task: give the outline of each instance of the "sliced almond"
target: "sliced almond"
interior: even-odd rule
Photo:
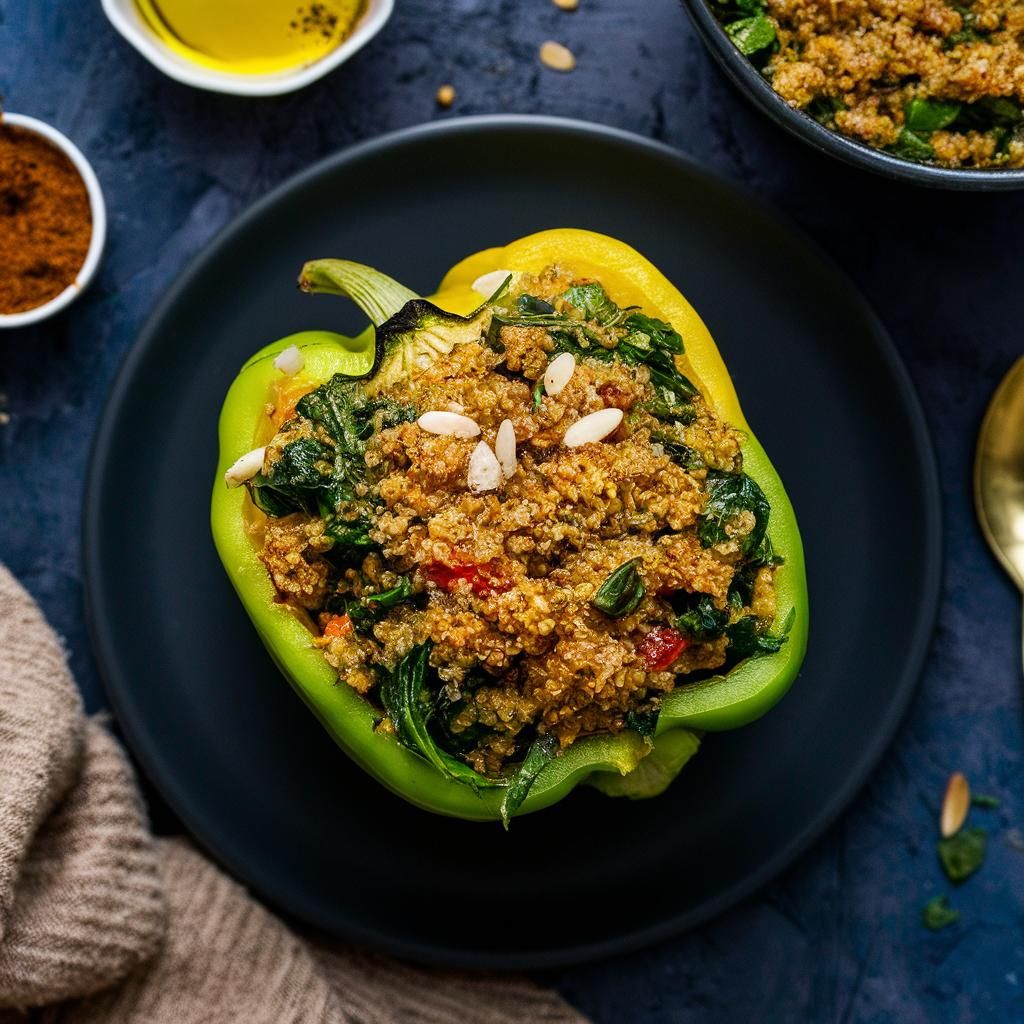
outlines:
[[[463,414],[465,410],[464,406],[460,403],[452,401],[447,404],[447,411],[459,414]]]
[[[502,285],[509,276],[511,276],[511,272],[506,270],[495,270],[482,275],[475,280],[472,285],[472,289],[486,299],[489,299]]]
[[[578,9],[579,4],[579,0],[553,0],[555,6],[564,11],[574,11]]]
[[[539,52],[539,58],[544,65],[556,71],[565,72],[572,71],[576,65],[576,59],[572,52],[565,46],[554,41],[548,40],[541,45]]]
[[[438,435],[465,438],[470,438],[480,434],[480,427],[474,420],[464,415],[450,411],[443,411],[439,410],[427,412],[421,415],[417,421],[420,428],[426,432]]]
[[[568,447],[575,447],[602,440],[616,430],[623,420],[623,411],[616,408],[606,408],[590,414],[582,418],[570,426],[563,437],[563,444]]]
[[[286,376],[293,376],[302,370],[304,366],[304,358],[300,350],[296,345],[292,345],[282,351],[275,359],[273,365]]]
[[[560,393],[570,381],[576,369],[576,358],[570,353],[561,353],[550,362],[544,374],[544,390],[547,395],[554,396]]]
[[[228,487],[238,487],[261,472],[265,457],[266,447],[260,447],[249,452],[240,457],[226,472],[224,478]]]
[[[499,427],[496,438],[494,451],[502,470],[502,474],[506,479],[510,478],[515,474],[517,465],[516,448],[516,439],[514,427],[510,419],[504,419]]]
[[[968,781],[962,773],[956,772],[949,777],[942,804],[940,816],[940,831],[943,838],[949,838],[958,832],[966,820],[970,805],[971,796]]]
[[[502,479],[502,468],[495,454],[484,441],[480,441],[470,456],[468,471],[468,485],[470,490],[476,493],[481,493],[497,489]]]

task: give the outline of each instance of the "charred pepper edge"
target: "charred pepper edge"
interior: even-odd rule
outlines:
[[[647,310],[672,324],[688,341],[684,365],[725,420],[748,433],[743,450],[746,471],[761,485],[773,508],[767,535],[787,561],[776,571],[777,629],[795,611],[796,621],[781,652],[745,660],[725,675],[678,687],[664,699],[657,735],[679,728],[711,731],[738,727],[760,716],[780,699],[795,679],[806,648],[807,604],[802,548],[793,511],[778,476],[745,422],[725,367],[704,325],[679,292],[646,260],[623,243],[589,232],[564,229],[531,235],[503,249],[493,249],[464,260],[449,273],[432,302],[463,317],[479,307],[479,297],[468,286],[484,272],[513,266],[529,273],[558,261],[582,275],[596,276],[616,294],[626,291],[642,299]],[[339,745],[365,770],[398,795],[430,811],[477,820],[500,820],[502,789],[477,792],[445,778],[393,736],[376,728],[378,713],[356,692],[340,685],[300,619],[275,600],[275,591],[250,539],[243,514],[246,491],[223,489],[221,475],[238,455],[252,447],[254,434],[272,382],[280,378],[269,357],[296,343],[307,361],[303,374],[314,386],[337,372],[363,377],[374,360],[371,330],[352,339],[322,331],[301,332],[265,347],[248,361],[229,391],[220,418],[220,464],[210,512],[215,545],[237,592],[275,663]],[[531,813],[557,802],[588,776],[597,782],[603,773],[628,774],[647,752],[647,741],[631,731],[579,740],[543,769],[518,814]]]

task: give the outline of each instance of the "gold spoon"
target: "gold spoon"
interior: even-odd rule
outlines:
[[[974,470],[974,487],[976,508],[982,531],[995,555],[1020,590],[1024,593],[1024,356],[1013,365],[999,385],[988,407],[979,433]]]

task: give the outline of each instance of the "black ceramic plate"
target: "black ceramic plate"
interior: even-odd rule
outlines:
[[[748,894],[792,862],[845,808],[890,742],[914,689],[934,620],[940,569],[939,499],[931,451],[920,409],[893,347],[868,307],[826,256],[771,209],[672,150],[623,133],[567,121],[501,117],[453,121],[399,133],[341,152],[286,183],[237,220],[184,272],[146,324],[116,383],[96,441],[86,502],[85,545],[88,603],[96,651],[119,722],[140,764],[201,844],[270,903],[338,935],[423,960],[500,967],[552,965],[610,954],[692,926]],[[431,816],[389,794],[344,758],[273,667],[224,575],[208,535],[208,502],[216,459],[215,425],[223,396],[240,364],[265,342],[304,328],[356,329],[361,319],[343,300],[302,296],[293,283],[304,259],[335,254],[375,265],[426,294],[461,256],[560,224],[593,229],[627,240],[655,262],[697,307],[719,343],[750,420],[788,486],[805,539],[811,598],[811,645],[802,675],[778,709],[744,731],[713,736],[665,796],[646,802],[616,801],[582,790],[551,810],[515,821],[511,830]]]

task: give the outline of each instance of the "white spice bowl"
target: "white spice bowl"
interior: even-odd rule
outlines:
[[[263,74],[232,73],[202,66],[186,59],[167,46],[146,24],[134,0],[102,0],[102,7],[110,23],[139,53],[164,74],[184,84],[209,91],[242,96],[271,96],[285,94],[307,86],[335,69],[370,41],[381,29],[392,14],[395,0],[367,0],[366,8],[349,36],[330,52],[317,61],[288,70]]]
[[[107,227],[106,206],[98,180],[91,166],[81,152],[68,138],[51,126],[37,119],[28,116],[4,112],[0,124],[16,127],[37,135],[65,154],[71,161],[84,183],[91,207],[92,227],[90,242],[85,259],[73,282],[59,294],[43,304],[21,312],[5,314],[0,313],[0,329],[22,327],[41,321],[58,313],[76,299],[86,288],[96,273],[106,241]]]

